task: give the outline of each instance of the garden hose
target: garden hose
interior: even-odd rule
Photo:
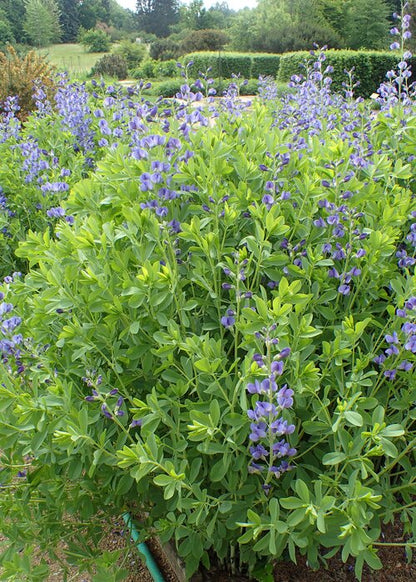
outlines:
[[[129,530],[131,536],[136,545],[136,546],[139,551],[144,557],[146,566],[155,582],[166,582],[150,550],[145,542],[140,542],[140,534],[133,522],[131,515],[127,512],[122,516],[125,523]]]

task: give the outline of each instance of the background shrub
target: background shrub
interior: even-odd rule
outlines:
[[[155,69],[158,63],[152,59],[148,59],[143,62],[141,66],[136,69],[131,71],[131,76],[136,79],[147,79],[156,77]]]
[[[114,77],[120,80],[127,78],[128,74],[127,64],[123,57],[115,54],[110,54],[102,57],[94,66],[91,71],[91,76],[103,75],[107,75],[111,77]]]
[[[110,38],[103,30],[98,30],[90,29],[92,30],[83,31],[80,35],[80,43],[84,45],[88,52],[105,52],[109,51],[111,45]]]
[[[113,48],[114,54],[121,56],[125,61],[127,65],[128,69],[133,69],[139,67],[142,62],[148,54],[147,48],[144,44],[130,41],[128,40],[123,40]]]
[[[155,64],[153,71],[155,77],[160,78],[166,77],[170,78],[179,77],[179,70],[177,65],[177,61],[173,59],[168,60],[160,62]]]
[[[219,77],[230,78],[233,74],[242,76],[248,80],[251,76],[251,57],[250,55],[226,53],[223,55],[219,53],[218,60]]]
[[[183,54],[181,43],[178,41],[174,41],[170,39],[159,39],[151,43],[150,48],[150,58],[157,60],[166,60],[175,59],[179,57]]]
[[[177,78],[179,79],[171,79],[171,80],[153,83],[152,88],[152,94],[167,98],[175,97],[178,92],[179,92],[181,87],[184,83],[183,79]]]

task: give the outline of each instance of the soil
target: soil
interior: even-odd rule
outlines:
[[[322,568],[316,571],[310,570],[307,566],[304,557],[299,558],[297,565],[290,563],[279,563],[274,569],[274,582],[355,582],[354,566],[352,560],[345,564],[336,556],[328,562],[328,569]],[[416,554],[408,564],[403,546],[382,546],[378,553],[384,567],[377,571],[371,571],[365,566],[363,570],[362,582],[416,582]],[[390,524],[385,527],[382,536],[383,543],[403,543],[407,540],[403,536],[401,523],[397,521],[394,525]]]
[[[299,556],[297,565],[291,562],[279,562],[274,569],[274,582],[352,582],[356,580],[352,561],[345,564],[337,556],[329,560],[327,569],[322,568],[315,571],[308,568],[304,557]],[[407,562],[403,546],[387,546],[380,549],[379,555],[383,564],[383,569],[375,572],[364,567],[362,582],[416,582],[416,554],[409,564]],[[136,549],[129,543],[126,527],[122,519],[110,522],[107,527],[107,534],[101,546],[102,550],[113,550],[125,548],[128,553],[127,557],[124,561],[124,567],[128,569],[130,573],[125,582],[152,582],[152,578]],[[157,563],[167,582],[179,582],[168,561],[155,540],[151,540],[147,543]],[[212,571],[199,574],[193,578],[193,582],[249,582],[245,576],[230,576],[228,573],[214,569]],[[383,542],[403,543],[405,540],[401,532],[400,522],[386,527],[383,533]],[[64,578],[62,569],[58,563],[50,562],[50,574],[45,582],[62,582]],[[75,569],[71,569],[69,578],[73,582],[91,582],[92,578],[86,573],[79,574]]]

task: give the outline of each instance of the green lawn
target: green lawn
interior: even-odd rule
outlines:
[[[82,45],[78,44],[58,44],[37,50],[40,54],[45,57],[61,71],[67,71],[71,74],[84,74],[89,72],[99,58],[100,59],[105,53],[88,53]]]

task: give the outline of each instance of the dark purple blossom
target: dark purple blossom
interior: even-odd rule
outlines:
[[[227,314],[221,318],[221,323],[224,327],[228,329],[233,327],[235,323],[235,316],[234,318],[235,313],[233,310],[229,309],[228,311],[227,309]]]

